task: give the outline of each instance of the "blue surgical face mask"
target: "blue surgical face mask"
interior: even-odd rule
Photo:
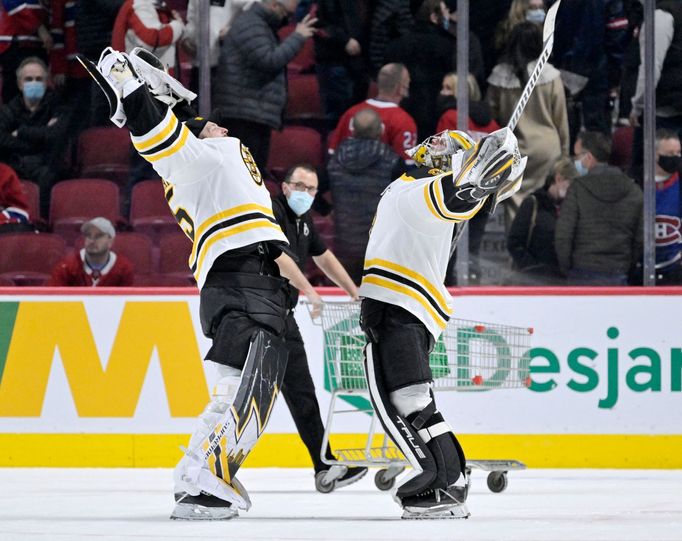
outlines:
[[[534,23],[541,24],[544,22],[546,15],[545,9],[539,8],[537,9],[531,9],[526,12],[526,21]]]
[[[23,83],[23,94],[26,100],[36,102],[42,99],[44,95],[46,90],[46,86],[44,82],[38,81],[28,81]]]
[[[315,197],[304,191],[296,191],[292,190],[290,194],[287,198],[288,205],[298,217],[304,214],[311,208]]]
[[[450,23],[450,19],[446,17],[444,17],[442,23],[442,28],[447,31],[448,29],[449,31]]]
[[[582,159],[579,158],[574,161],[574,164],[576,169],[579,176],[583,176],[587,175],[588,171],[587,167],[582,163]]]

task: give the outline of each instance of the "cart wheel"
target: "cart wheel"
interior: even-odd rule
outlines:
[[[333,491],[335,487],[335,481],[327,482],[323,481],[328,471],[320,471],[315,476],[315,486],[317,491],[321,493],[329,493]]]
[[[375,475],[374,482],[375,480],[375,485],[379,490],[386,491],[390,490],[394,486],[395,482],[395,477],[388,479],[385,476],[387,470],[383,469],[378,471]]]
[[[508,483],[507,472],[503,471],[494,471],[488,474],[487,481],[487,485],[491,492],[496,493],[500,493],[504,491],[507,487]]]

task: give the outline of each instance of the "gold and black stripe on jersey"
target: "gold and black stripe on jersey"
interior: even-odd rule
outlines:
[[[425,309],[440,328],[444,329],[450,317],[451,311],[444,297],[437,287],[420,274],[406,267],[384,259],[374,258],[366,261],[363,273],[363,283],[372,284],[409,297],[416,301]]]
[[[172,155],[183,147],[189,135],[189,131],[183,123],[179,122],[177,118],[169,111],[163,120],[151,134],[142,138],[134,138],[133,144],[140,155],[150,162],[154,162]]]
[[[199,275],[199,271],[210,247],[216,242],[234,235],[261,228],[268,228],[282,231],[275,218],[271,208],[253,203],[237,206],[219,213],[204,221],[195,232],[193,248],[190,255],[189,264],[195,277]]]
[[[424,198],[428,208],[431,213],[440,220],[458,222],[471,219],[482,207],[485,199],[482,200],[475,204],[458,199],[454,194],[455,188],[450,177],[451,172],[438,178],[424,186]],[[444,185],[448,188],[452,188],[452,194],[444,194]]]

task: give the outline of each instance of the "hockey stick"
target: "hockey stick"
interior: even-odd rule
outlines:
[[[554,41],[554,34],[556,18],[561,0],[557,0],[547,12],[543,27],[543,49],[535,67],[532,72],[515,107],[507,126],[510,130],[514,131],[544,68],[552,52]],[[456,248],[457,243],[465,228],[467,222],[462,222],[456,226],[457,230],[453,237],[450,255],[451,258]],[[497,206],[497,192],[492,198],[490,205],[490,214],[493,214]]]

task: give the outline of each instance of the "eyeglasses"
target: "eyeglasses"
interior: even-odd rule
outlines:
[[[288,182],[289,186],[294,190],[303,192],[304,191],[314,196],[317,193],[318,189],[317,187],[308,186],[301,182]]]

